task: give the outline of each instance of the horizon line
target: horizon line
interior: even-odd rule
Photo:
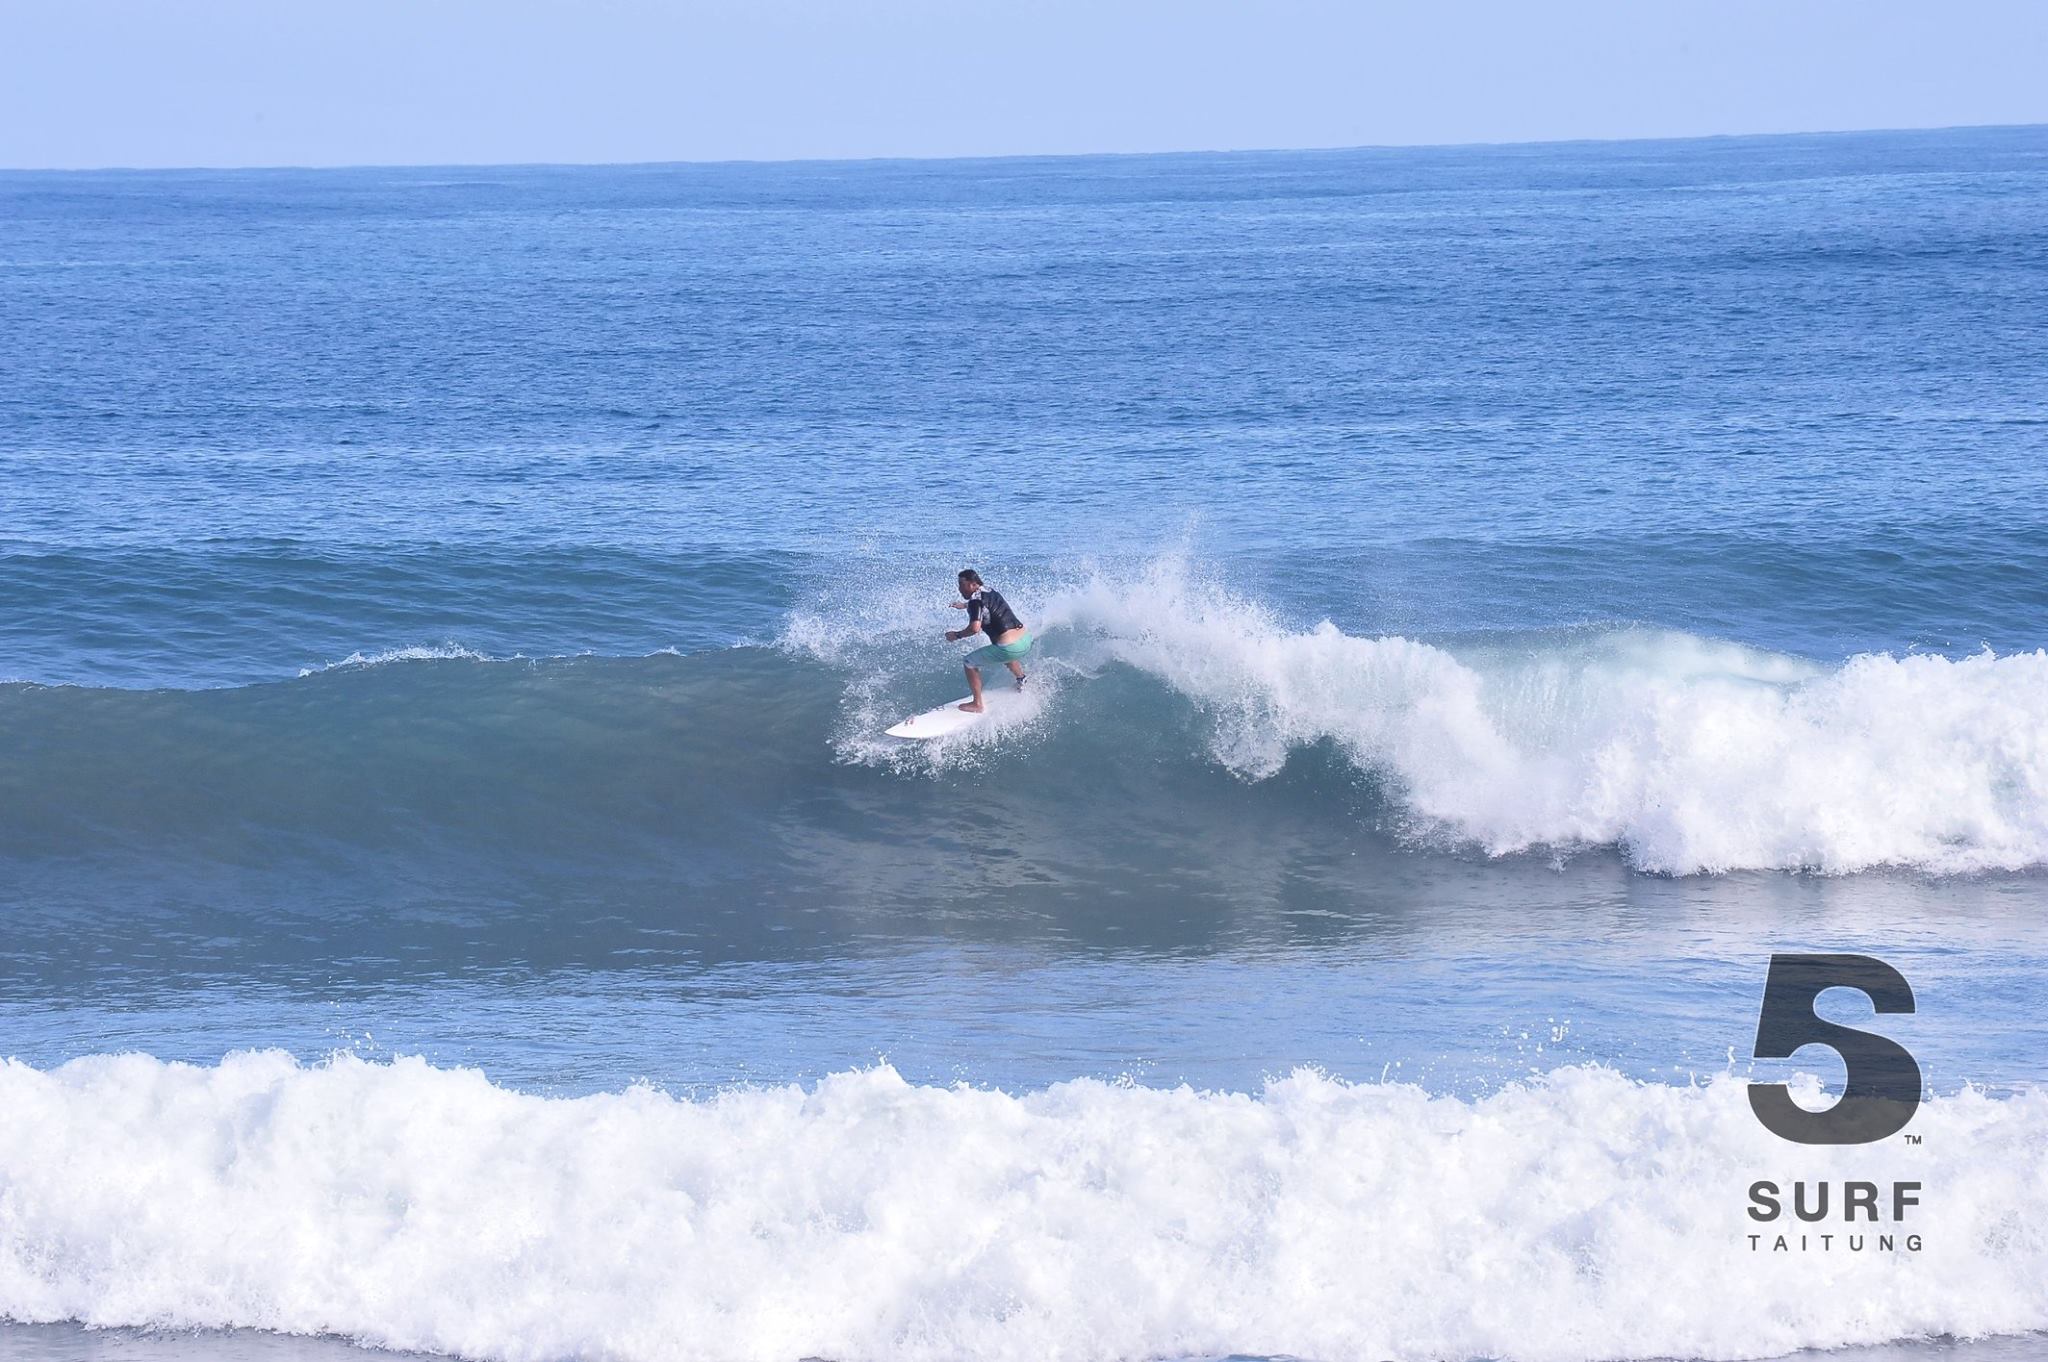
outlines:
[[[2048,129],[2048,122],[1830,128],[1631,137],[1538,138],[1406,143],[1366,143],[1317,146],[1281,146],[924,155],[741,157],[659,160],[420,161],[416,162],[346,161],[311,163],[49,166],[0,166],[0,175],[207,174],[392,170],[634,169],[645,168],[979,163],[983,162],[1404,152],[1609,145],[1631,145]]]

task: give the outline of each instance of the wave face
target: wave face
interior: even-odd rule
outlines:
[[[48,1072],[0,1062],[1,1314],[18,1320],[209,1328],[240,1325],[501,1360],[600,1355],[621,1359],[1091,1359],[1258,1354],[1332,1359],[1746,1357],[1939,1333],[1966,1336],[2048,1328],[2048,1095],[1941,1097],[1914,1119],[1924,1147],[1790,1150],[1759,1130],[1736,1081],[1687,1088],[1634,1083],[1601,1068],[1566,1069],[1473,1103],[1297,1072],[1250,1095],[1072,1081],[1029,1093],[909,1085],[887,1068],[838,1074],[810,1088],[731,1089],[691,1102],[644,1087],[572,1100],[520,1095],[469,1071],[339,1058],[307,1068],[278,1052],[244,1052],[203,1068],[132,1055],[78,1060]],[[1924,1189],[1899,1232],[1920,1235],[1919,1251],[1753,1252],[1746,1190],[1757,1178],[1911,1178]]]
[[[1078,850],[1185,857],[1254,810],[1287,811],[1316,836],[1498,856],[1615,847],[1639,870],[1672,874],[1897,867],[1938,874],[2023,870],[2048,864],[2048,653],[1860,656],[1836,667],[1670,631],[1592,628],[1426,642],[1284,626],[1268,610],[1161,559],[1136,580],[1088,576],[1030,584],[1042,643],[1034,701],[1017,719],[932,746],[905,746],[878,736],[887,723],[960,689],[953,652],[931,646],[930,601],[879,589],[835,619],[796,613],[779,647],[633,659],[492,660],[454,648],[394,650],[274,684],[198,693],[0,686],[0,722],[31,738],[0,776],[0,849],[30,860],[110,848],[233,859],[260,833],[278,846],[401,857],[641,858],[700,882],[881,845],[931,848],[966,797],[1026,861],[1070,859]]]

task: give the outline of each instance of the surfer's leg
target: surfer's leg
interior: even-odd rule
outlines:
[[[1033,635],[1025,633],[1021,637],[1001,648],[1006,665],[1016,680],[1017,688],[1021,690],[1026,676],[1022,666],[1022,659],[1028,655],[1035,640]]]
[[[975,665],[968,665],[964,668],[971,692],[971,698],[969,702],[958,705],[959,709],[966,712],[981,712],[983,708],[983,684],[980,671]]]

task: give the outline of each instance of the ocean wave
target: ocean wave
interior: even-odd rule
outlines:
[[[245,1052],[204,1068],[131,1055],[84,1058],[47,1071],[0,1062],[0,1317],[178,1328],[245,1326],[488,1358],[795,1359],[1118,1359],[1255,1354],[1327,1359],[1744,1357],[1941,1334],[1971,1337],[2048,1328],[2048,1094],[1941,1096],[1915,1116],[1921,1146],[1791,1147],[1761,1132],[1733,1078],[1685,1087],[1632,1082],[1604,1068],[1568,1068],[1472,1102],[1298,1071],[1253,1093],[1164,1090],[1080,1080],[1030,1092],[910,1085],[885,1066],[800,1086],[724,1090],[690,1101],[647,1088],[562,1100],[495,1087],[480,1072],[340,1057],[307,1067],[280,1052]],[[1850,1249],[1841,1223],[1831,1250],[1751,1248],[1748,1187],[1757,1179],[1911,1179],[1922,1188],[1891,1249]]]
[[[909,745],[882,736],[890,723],[961,693],[960,651],[937,638],[955,619],[932,594],[882,576],[844,594],[830,615],[795,613],[778,644],[646,656],[495,659],[456,643],[353,655],[293,680],[203,692],[0,685],[0,728],[34,736],[0,774],[0,852],[53,857],[122,846],[239,858],[256,827],[281,847],[315,843],[383,851],[443,845],[564,861],[636,846],[728,866],[748,847],[777,860],[815,846],[820,864],[870,845],[941,841],[962,798],[999,825],[1019,862],[1136,856],[1120,837],[1179,838],[1184,865],[1254,805],[1327,836],[1331,818],[1349,818],[1347,838],[1491,857],[1614,849],[1638,870],[1677,875],[1752,870],[1972,874],[2048,867],[2048,653],[1866,654],[1832,665],[1680,632],[1616,625],[1431,639],[1348,634],[1331,623],[1289,620],[1168,558],[1129,573],[1018,581],[1013,594],[1039,635],[1030,703],[955,740]]]
[[[2048,653],[1858,656],[1837,667],[1679,632],[1633,627],[1563,630],[1441,643],[1348,635],[1330,623],[1290,628],[1267,607],[1205,581],[1174,556],[1132,574],[1045,585],[1040,599],[1054,676],[1095,677],[1112,664],[1130,668],[1198,709],[1206,721],[1196,739],[1205,757],[1248,781],[1269,779],[1305,748],[1331,744],[1393,799],[1402,829],[1418,842],[1474,846],[1490,855],[1591,846],[1618,846],[1639,869],[1676,874],[1762,869],[1843,872],[1902,866],[1945,875],[2048,865]],[[872,654],[851,690],[863,699],[840,743],[849,759],[902,764],[906,754],[876,740],[878,680],[906,665],[894,651]],[[848,666],[847,632],[800,619],[783,644]],[[1113,724],[1155,721],[1142,711]]]

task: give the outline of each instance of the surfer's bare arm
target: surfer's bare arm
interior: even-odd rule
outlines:
[[[949,642],[967,638],[983,630],[982,622],[979,618],[974,618],[963,629],[947,631],[945,636]]]

